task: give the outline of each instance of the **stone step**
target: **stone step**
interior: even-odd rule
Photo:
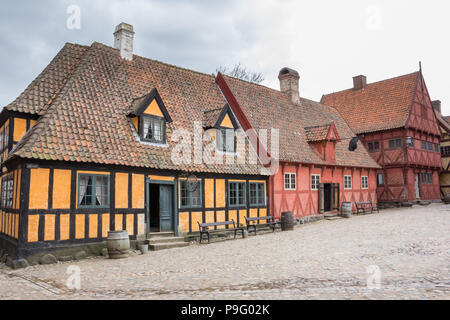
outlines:
[[[147,239],[150,245],[151,244],[161,243],[178,242],[184,242],[184,238],[182,237],[153,237],[155,238],[151,238]]]
[[[154,238],[169,237],[174,237],[174,232],[150,232],[150,239]]]
[[[150,244],[149,247],[150,250],[155,251],[167,249],[178,248],[185,247],[190,245],[190,243],[186,242],[165,242],[167,243],[162,243]]]

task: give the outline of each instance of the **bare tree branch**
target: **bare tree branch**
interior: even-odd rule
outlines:
[[[220,72],[223,74],[236,78],[255,83],[260,83],[264,81],[264,77],[262,73],[253,72],[249,71],[246,67],[242,66],[240,62],[239,61],[231,70],[227,67],[221,66],[216,69],[216,72]]]

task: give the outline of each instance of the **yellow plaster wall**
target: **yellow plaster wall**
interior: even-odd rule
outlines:
[[[108,231],[110,231],[110,215],[108,214],[102,214],[102,237],[105,238],[108,236]]]
[[[89,238],[97,238],[98,234],[98,214],[90,214],[89,217]]]
[[[29,209],[48,209],[48,200],[49,178],[49,174],[50,170],[45,168],[39,168],[35,169],[30,169],[30,181],[29,204]]]
[[[228,114],[226,114],[220,125],[221,127],[230,128],[234,128],[234,127]]]
[[[39,215],[28,215],[28,242],[37,242],[38,240],[39,217]]]
[[[127,214],[126,217],[126,230],[127,230],[129,235],[134,235],[134,215],[132,214]]]
[[[162,113],[160,108],[159,107],[157,102],[155,98],[149,105],[144,112],[144,114],[152,115],[160,117],[163,117],[163,113]]]
[[[202,212],[192,212],[192,231],[194,232],[199,231],[198,222],[203,223],[202,218]]]
[[[27,130],[26,129],[26,119],[18,118],[14,118],[14,125],[13,140],[16,141],[20,141],[21,139],[25,134]]]
[[[121,209],[128,208],[128,182],[129,174],[127,173],[116,173],[115,180],[115,207]]]
[[[47,214],[45,215],[44,224],[45,222],[44,231],[44,241],[51,241],[55,240],[55,215],[53,214]]]
[[[131,121],[134,126],[136,131],[138,131],[138,117],[133,117],[132,116]]]
[[[217,208],[221,208],[225,207],[225,180],[223,179],[217,179],[216,182],[216,206]]]
[[[123,214],[115,214],[115,231],[122,231],[123,229]]]
[[[66,240],[70,239],[70,214],[61,214],[60,217],[60,240]]]
[[[208,208],[214,208],[214,179],[205,179],[205,207]]]
[[[189,212],[180,212],[179,215],[179,228],[180,232],[189,232]]]
[[[53,196],[52,194],[53,208],[56,209],[70,209],[71,174],[71,170],[66,170],[54,169],[53,178]]]
[[[75,238],[78,239],[84,239],[85,237],[85,215],[83,214],[77,214],[75,218]]]
[[[143,209],[144,208],[145,198],[145,180],[144,175],[138,174],[132,174],[132,207],[135,208]]]
[[[172,182],[176,179],[174,177],[168,176],[151,175],[148,176],[150,180],[164,181],[168,181]]]

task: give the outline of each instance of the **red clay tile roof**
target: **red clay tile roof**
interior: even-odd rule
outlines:
[[[377,82],[366,85],[363,89],[359,90],[348,89],[343,91],[324,95],[321,100],[322,104],[335,107],[355,133],[359,134],[404,127],[406,125],[420,72],[413,73]]]
[[[200,73],[137,56],[131,61],[121,59],[119,51],[110,47],[94,42],[89,48],[67,44],[52,62],[27,90],[45,98],[38,99],[36,105],[28,104],[35,100],[27,98],[34,95],[24,94],[9,106],[15,110],[33,113],[44,113],[35,125],[29,130],[9,156],[31,159],[57,160],[83,162],[199,172],[207,172],[241,174],[260,174],[260,164],[206,164],[177,164],[171,161],[172,150],[176,143],[171,141],[172,134],[175,129],[185,129],[192,132],[194,122],[203,120],[204,111],[222,108],[226,102],[216,84],[214,76]],[[167,147],[156,146],[138,141],[134,128],[127,116],[132,100],[150,93],[153,88],[157,89],[173,121],[167,124]],[[52,85],[41,84],[45,80]],[[42,92],[35,88],[45,88]],[[43,106],[50,104],[48,109]],[[53,99],[48,98],[56,94]]]
[[[306,127],[304,128],[306,136],[307,141],[310,142],[322,141],[326,140],[329,131],[331,126],[331,123],[327,125],[310,127]]]
[[[348,150],[349,142],[355,135],[346,123],[335,109],[307,99],[300,98],[300,105],[293,105],[288,94],[256,84],[224,76],[227,83],[244,112],[255,130],[264,129],[268,130],[268,137],[270,138],[270,128],[279,129],[280,152],[279,159],[283,161],[322,164],[326,164],[314,150],[307,141],[304,127],[327,126],[334,122],[341,140],[336,143],[336,164],[343,166],[366,167],[380,168],[360,142],[356,151],[352,152]]]
[[[214,127],[214,126],[218,120],[223,110],[223,106],[222,108],[213,110],[208,110],[204,112],[203,117],[203,124],[205,128],[210,128]]]
[[[82,58],[90,47],[67,43],[59,53],[58,53],[46,68],[42,72],[20,95],[17,99],[5,107],[6,110],[35,114],[43,114],[48,106],[49,106],[71,76],[78,66]]]

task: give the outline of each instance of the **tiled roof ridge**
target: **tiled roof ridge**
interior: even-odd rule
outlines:
[[[309,129],[322,128],[331,126],[331,122],[328,124],[320,125],[312,126],[304,127],[305,130]]]
[[[276,89],[268,87],[268,86],[261,84],[238,78],[234,77],[221,73],[224,77],[239,81],[248,84],[256,86],[272,91],[281,95],[285,95],[287,96],[288,94]]]
[[[412,75],[415,74],[419,75],[420,74],[420,70],[418,71],[417,71],[402,75],[389,78],[373,82],[369,83],[365,86],[365,88],[372,85],[381,83],[387,81],[395,80],[399,78],[407,77]],[[323,101],[323,98],[328,96],[345,92],[351,90],[353,90],[353,88],[346,88],[348,89],[338,90],[340,91],[331,92],[327,94],[323,94],[322,97],[321,101]],[[336,106],[328,106],[331,107],[336,108]]]
[[[179,70],[191,72],[202,75],[208,77],[214,77],[214,74],[210,74],[203,72],[198,71],[182,67],[172,64],[164,62],[154,59],[139,55],[133,53],[133,57],[145,60],[147,60],[163,65],[174,68]],[[119,52],[119,50],[105,44],[98,42],[94,42],[93,44],[102,46],[108,49],[113,50]],[[135,60],[134,58],[133,61]]]
[[[25,134],[12,151],[8,156],[8,159],[17,156],[21,157],[20,153],[24,147],[34,143],[37,139],[41,137],[42,132],[46,127],[48,122],[52,115],[52,110],[58,105],[59,99],[57,99],[64,95],[62,94],[71,87],[69,85],[77,72],[82,72],[83,68],[87,68],[86,62],[92,53],[94,45],[92,44],[80,60],[80,62],[75,69],[75,71],[71,73],[71,76],[58,93],[58,95],[53,99],[51,104],[48,107],[43,115],[39,118],[34,126],[30,128],[28,132]]]

